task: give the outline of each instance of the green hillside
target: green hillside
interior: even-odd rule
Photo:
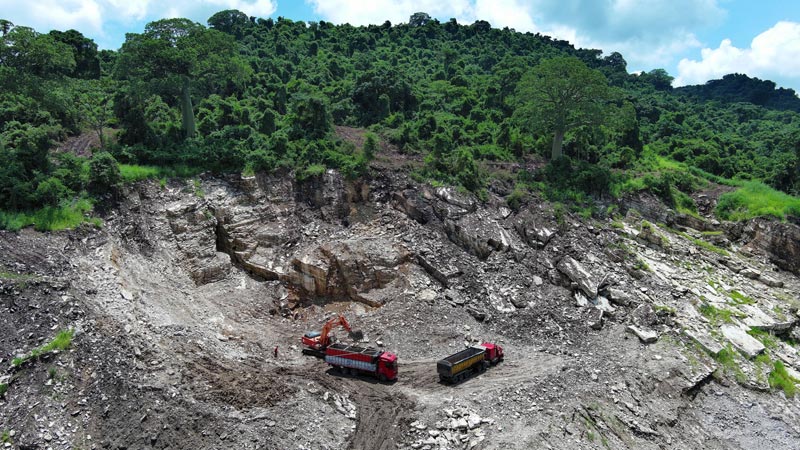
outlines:
[[[182,18],[150,22],[142,33],[130,33],[119,51],[97,51],[96,45],[77,31],[41,33],[3,20],[0,53],[0,161],[0,196],[5,226],[43,208],[69,208],[81,199],[107,198],[123,180],[204,171],[248,173],[290,167],[302,178],[325,166],[338,168],[348,177],[368,176],[370,159],[382,157],[380,139],[417,161],[414,177],[458,185],[483,197],[495,179],[514,188],[507,201],[515,205],[535,191],[552,200],[575,204],[590,215],[595,201],[642,189],[650,190],[674,208],[694,209],[688,194],[710,180],[750,186],[747,196],[765,191],[786,201],[777,205],[778,217],[796,213],[796,197],[800,192],[800,115],[796,93],[740,74],[698,87],[671,89],[672,77],[662,69],[631,75],[622,54],[574,47],[542,35],[493,28],[483,20],[465,26],[453,20],[441,23],[420,12],[404,23],[361,27],[248,17],[237,11],[223,11],[209,18],[207,27]],[[106,151],[95,151],[93,158],[70,151],[54,152],[54,144],[80,134],[93,134]],[[334,125],[367,128],[375,134],[362,149],[336,136]],[[747,217],[746,202],[739,202],[733,218]],[[125,166],[125,178],[114,161]],[[520,167],[543,167],[532,172]],[[789,195],[776,196],[770,188]]]

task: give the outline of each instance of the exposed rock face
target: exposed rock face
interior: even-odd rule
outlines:
[[[432,212],[428,204],[419,196],[418,191],[410,189],[398,192],[394,192],[392,196],[393,206],[421,224],[427,223],[431,218]]]
[[[743,232],[743,238],[746,242],[748,248],[760,250],[766,253],[772,262],[784,270],[800,275],[800,226],[790,223],[783,223],[761,219],[754,219],[745,226]]]
[[[800,368],[797,347],[787,337],[800,340],[794,303],[800,280],[752,251],[742,255],[735,244],[724,258],[665,228],[656,228],[671,246],[649,245],[639,236],[640,215],[619,223],[587,222],[567,211],[557,224],[547,205],[533,201],[514,214],[490,190],[487,202],[457,191],[424,186],[400,174],[387,171],[362,182],[346,181],[333,172],[300,183],[290,174],[219,178],[200,176],[204,195],[198,196],[191,182],[141,183],[102,229],[49,234],[0,232],[0,269],[29,274],[32,267],[57,277],[70,273],[79,281],[69,288],[34,278],[16,280],[0,273],[0,345],[8,355],[20,355],[47,342],[55,324],[83,329],[74,349],[36,362],[40,367],[0,379],[11,386],[0,411],[27,449],[47,446],[44,433],[87,427],[98,447],[121,448],[221,447],[242,448],[263,441],[270,448],[378,448],[384,444],[401,448],[591,448],[608,441],[607,448],[793,448],[799,437],[797,403],[768,388],[749,357],[761,351],[792,373]],[[393,386],[330,373],[297,349],[297,336],[340,311],[379,346],[396,353],[408,367]],[[438,386],[432,362],[480,339],[505,345],[508,360],[454,389]],[[713,378],[714,356],[731,344],[742,352],[733,355],[747,384],[721,369]],[[48,365],[61,369],[79,367],[54,390],[45,380]],[[447,404],[466,412],[441,414],[441,399],[455,390],[470,391]],[[758,345],[763,333],[746,334],[752,328],[776,334],[765,350]],[[83,433],[58,443],[62,447],[84,445]],[[326,420],[297,426],[309,414]],[[131,421],[131,410],[145,412]],[[642,263],[650,270],[630,270]],[[280,357],[270,351],[280,343]]]
[[[221,280],[227,276],[231,267],[230,257],[226,254],[216,250],[216,232],[217,222],[204,201],[199,201],[191,203],[178,203],[171,206],[167,209],[167,216],[178,247],[188,256],[182,263],[197,286]]]
[[[342,176],[337,172],[333,170],[327,170],[321,177],[312,177],[299,183],[296,188],[298,201],[304,201],[310,206],[317,208],[321,211],[323,217],[327,220],[341,219],[345,217],[349,211],[347,193],[355,193],[355,190],[345,188],[345,182]]]
[[[502,211],[490,211],[484,208],[478,208],[473,198],[461,194],[450,188],[437,188],[433,195],[427,192],[426,197],[432,201],[433,210],[438,218],[442,221],[444,230],[450,240],[478,258],[485,259],[495,251],[503,252],[524,247],[516,234],[506,228]]]
[[[639,192],[637,193],[628,195],[623,198],[620,205],[622,213],[627,214],[633,210],[651,222],[670,224],[674,222],[675,215],[673,211],[664,207],[663,203],[649,192]]]
[[[372,306],[381,306],[391,299],[390,292],[383,293],[377,292],[397,281],[405,266],[413,260],[413,254],[403,246],[378,238],[365,238],[325,244],[295,257],[291,261],[293,272],[286,277],[289,282],[305,291],[306,295],[336,299],[348,299],[368,304]]]

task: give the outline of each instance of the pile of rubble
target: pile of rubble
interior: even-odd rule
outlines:
[[[433,426],[429,426],[419,420],[412,422],[407,437],[413,442],[406,444],[399,448],[411,448],[417,450],[443,450],[472,449],[477,447],[487,439],[487,434],[494,423],[494,419],[481,417],[476,413],[465,408],[454,408],[441,411],[446,418],[436,422]],[[503,427],[498,427],[501,431]]]

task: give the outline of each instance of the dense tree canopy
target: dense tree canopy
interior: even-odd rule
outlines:
[[[42,33],[0,20],[0,158],[8,163],[0,167],[0,201],[6,209],[32,209],[74,198],[104,178],[115,184],[110,158],[104,155],[91,173],[85,159],[52,154],[54,143],[80,133],[93,132],[103,144],[111,127],[119,130],[105,148],[119,163],[185,167],[218,171],[293,169],[300,177],[319,172],[320,167],[337,167],[349,176],[365,175],[368,161],[385,149],[376,138],[421,161],[414,175],[460,185],[478,193],[508,183],[539,189],[550,185],[586,196],[605,196],[637,177],[649,176],[666,198],[674,186],[690,189],[689,184],[658,176],[657,162],[665,158],[721,177],[762,180],[786,192],[800,194],[800,106],[794,91],[775,88],[775,84],[735,74],[699,87],[672,89],[672,77],[662,69],[629,75],[623,54],[575,48],[567,42],[541,35],[494,28],[485,20],[462,26],[454,19],[441,23],[424,13],[415,13],[407,23],[364,26],[254,18],[232,9],[211,15],[206,26],[184,19],[167,19],[149,23],[141,33],[130,33],[119,51],[102,50],[76,30]],[[563,155],[562,161],[536,173],[503,174],[493,168],[534,159],[546,161]],[[374,134],[362,149],[337,137],[334,125],[367,128]]]

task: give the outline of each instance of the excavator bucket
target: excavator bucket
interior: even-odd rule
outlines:
[[[360,330],[354,330],[349,332],[349,337],[354,341],[359,341],[363,340],[364,337],[364,333]]]

